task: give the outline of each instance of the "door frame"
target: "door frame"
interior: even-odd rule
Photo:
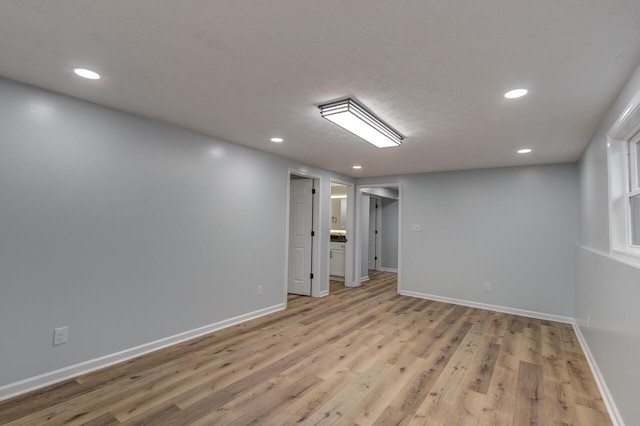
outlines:
[[[374,261],[374,266],[373,270],[377,271],[381,271],[382,249],[382,240],[383,236],[382,231],[382,209],[383,197],[370,195],[369,198],[374,200],[375,198],[377,207],[375,211],[375,230],[378,232],[374,235],[375,253],[374,257],[378,257]]]
[[[379,202],[379,207],[376,212],[376,229],[378,230],[378,234],[376,236],[376,249],[377,259],[375,262],[375,271],[382,271],[382,241],[384,237],[383,235],[382,218],[382,206],[384,198],[380,197],[376,197]]]
[[[402,240],[403,196],[403,187],[402,182],[389,182],[387,183],[375,183],[368,184],[364,183],[356,185],[355,217],[360,217],[362,213],[361,211],[364,197],[362,190],[366,188],[398,188],[398,264],[397,279],[397,293],[399,294],[401,290],[402,272]],[[362,240],[365,236],[361,235],[361,232],[355,232],[355,253],[354,264],[355,274],[353,286],[361,286],[360,280],[362,261],[362,251],[361,246]],[[370,213],[367,210],[367,215]]]
[[[315,227],[313,221],[313,211],[315,192],[313,179],[292,175],[290,181],[290,218],[288,280],[288,294],[311,296],[312,281],[315,277],[313,263],[313,245]]]
[[[292,168],[288,168],[286,186],[285,235],[285,250],[283,299],[286,307],[287,303],[289,272],[289,237],[290,219],[291,197],[291,186],[290,184],[292,175],[306,178],[313,179],[314,183],[313,187],[316,191],[313,201],[312,218],[312,229],[315,234],[312,240],[312,273],[315,275],[311,282],[311,297],[320,297],[320,276],[319,272],[322,259],[320,249],[322,236],[319,218],[320,216],[321,185],[322,181],[321,176],[309,173],[303,170]]]
[[[345,247],[345,278],[344,285],[347,287],[355,287],[353,277],[355,268],[353,260],[355,257],[354,251],[355,231],[354,215],[355,207],[355,184],[335,177],[330,177],[330,183],[336,183],[347,186],[347,216],[346,229],[347,241]],[[330,291],[330,262],[327,260],[327,291],[320,296],[327,296]],[[330,246],[330,241],[328,242],[326,256],[329,260]],[[331,202],[331,191],[329,191],[329,206]]]

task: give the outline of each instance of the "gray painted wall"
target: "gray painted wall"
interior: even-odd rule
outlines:
[[[640,311],[637,304],[640,299],[640,269],[618,261],[607,255],[577,246],[577,282],[576,303],[581,331],[585,338],[626,425],[640,425],[640,407],[637,402],[640,391],[640,369],[637,364],[640,357]],[[591,328],[585,326],[587,317],[591,318]]]
[[[352,182],[350,178],[305,166],[267,154],[0,78],[0,336],[0,386],[284,302],[285,263],[286,193],[289,166],[324,177],[319,193],[321,250],[328,254],[330,177]],[[69,344],[52,347],[53,327],[69,326]],[[328,281],[327,255],[315,271],[321,283]],[[257,285],[264,285],[264,296],[257,296]]]
[[[416,292],[565,316],[574,316],[574,247],[578,239],[578,178],[576,164],[521,167],[410,175],[359,180],[358,184],[367,184],[397,182],[402,184],[402,247],[401,257],[402,289]],[[493,289],[491,293],[484,292],[484,282],[491,282]],[[421,224],[422,232],[411,232],[411,224]]]
[[[371,188],[362,188],[362,192],[370,195],[376,197],[381,197],[395,199],[399,199],[399,193],[398,189],[394,188],[378,187]]]
[[[640,296],[640,269],[611,258],[609,251],[608,178],[606,150],[606,134],[633,96],[640,88],[640,66],[634,73],[620,94],[592,139],[580,162],[580,177],[581,247],[577,247],[576,317],[590,349],[603,375],[607,385],[624,420],[627,425],[640,424],[640,407],[637,402],[637,397],[640,393],[640,369],[637,364],[640,357],[640,312],[637,307]],[[587,317],[591,317],[591,329],[585,327]]]
[[[396,200],[382,198],[382,204],[381,217],[382,221],[381,228],[381,266],[384,268],[397,269],[398,265],[398,212],[399,202]]]

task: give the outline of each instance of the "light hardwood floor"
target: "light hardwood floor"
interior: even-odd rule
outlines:
[[[0,424],[25,425],[58,424],[110,425],[115,424],[175,425],[195,424],[333,425],[408,424],[453,425],[602,425],[611,424],[584,356],[570,325],[492,312],[396,295],[396,274],[371,272],[372,280],[353,290],[332,281],[330,297],[318,299],[290,295],[288,309],[169,348],[0,403]]]

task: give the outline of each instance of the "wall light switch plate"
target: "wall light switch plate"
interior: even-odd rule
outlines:
[[[421,224],[412,224],[411,227],[411,231],[414,232],[421,232]]]

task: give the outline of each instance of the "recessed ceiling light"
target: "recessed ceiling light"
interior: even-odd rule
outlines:
[[[531,153],[532,151],[532,149],[528,148],[523,148],[525,149],[521,149],[517,150],[517,153],[520,154],[524,154]]]
[[[528,89],[515,89],[509,91],[505,93],[504,97],[508,99],[512,99],[517,98],[524,96],[528,93]]]
[[[78,68],[74,69],[74,71],[77,75],[84,78],[91,79],[95,80],[100,79],[100,75],[97,73],[91,70],[82,68]]]
[[[360,165],[353,165],[352,168],[357,170],[362,169],[362,166]]]
[[[283,141],[283,139],[281,138],[275,137],[270,139],[273,142],[278,143],[282,143]]]

